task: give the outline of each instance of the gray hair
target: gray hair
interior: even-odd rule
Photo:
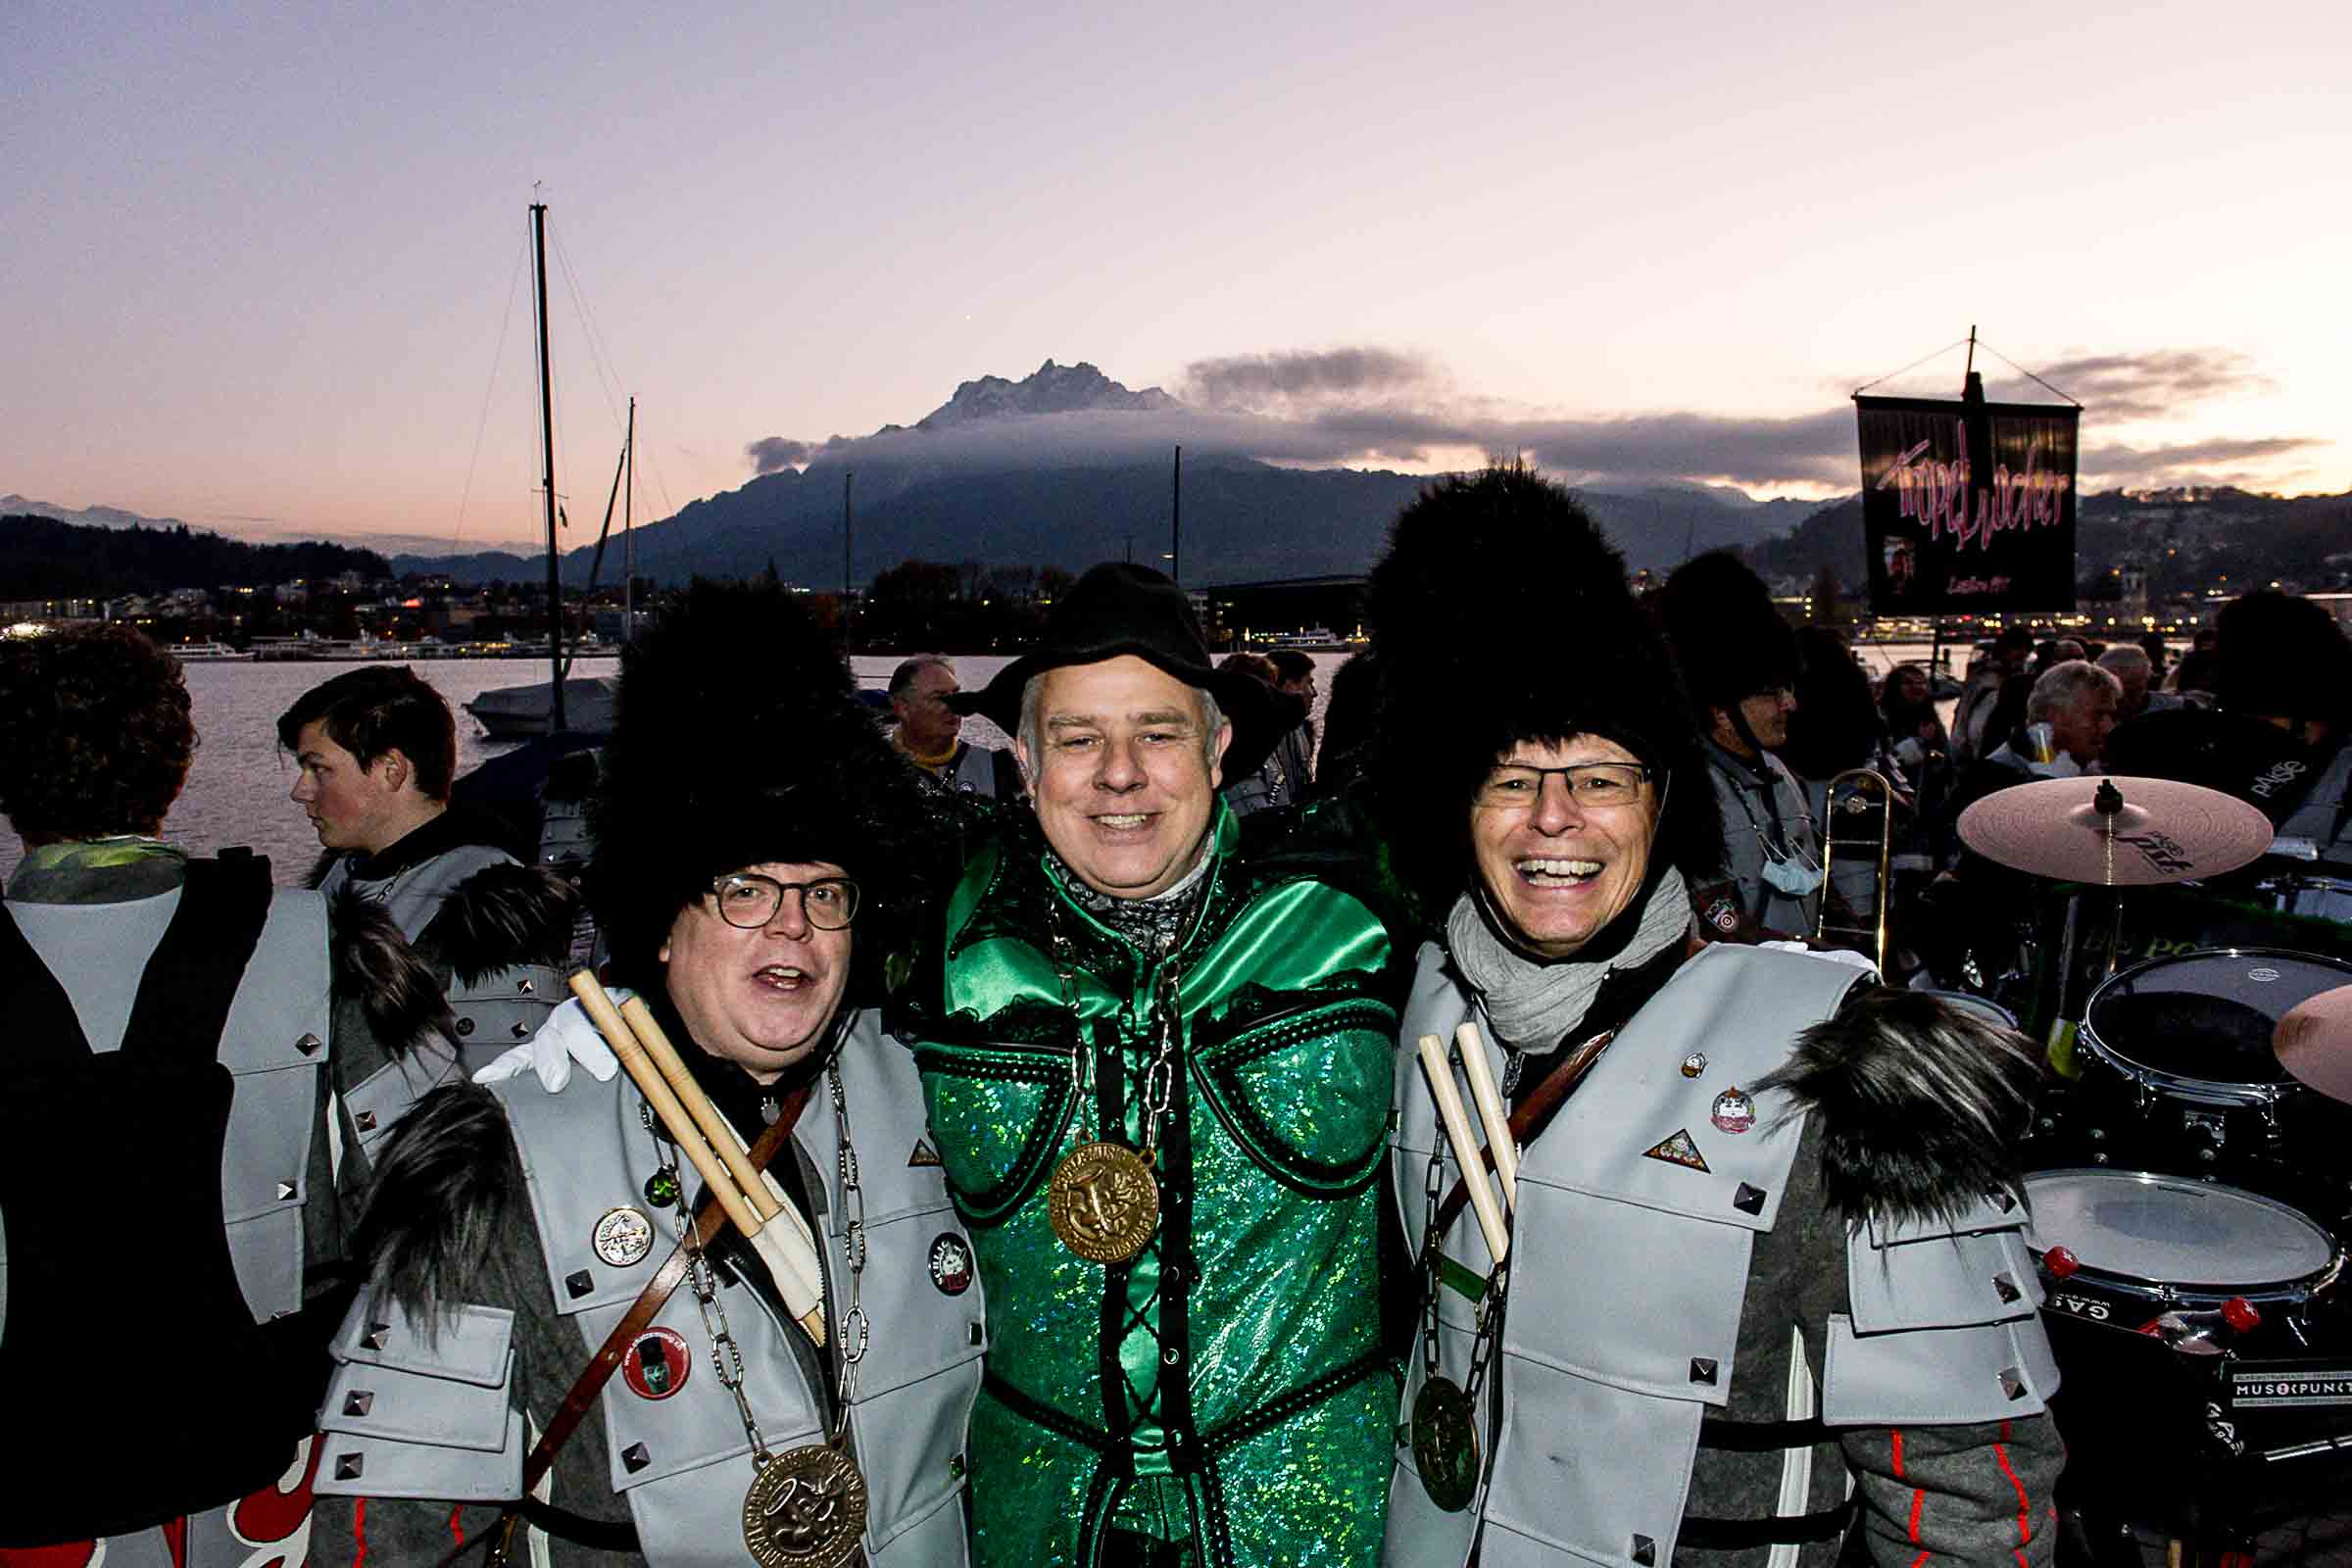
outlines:
[[[1034,791],[1036,762],[1043,755],[1042,689],[1048,670],[1031,675],[1023,685],[1016,735],[1032,760],[1024,770],[1024,782]],[[1202,728],[1201,745],[1204,760],[1213,767],[1217,759],[1215,736],[1227,720],[1212,693],[1206,687],[1191,686],[1200,704]]]
[[[2135,646],[2126,644],[2110,648],[2100,656],[2097,665],[2123,678],[2134,672],[2143,678],[2153,675],[2153,664],[2145,651]]]
[[[941,668],[953,677],[956,673],[953,662],[942,654],[928,653],[909,657],[894,668],[886,691],[891,698],[905,697],[920,673],[927,668]]]
[[[2094,692],[2105,691],[2121,700],[2121,681],[2111,671],[2082,660],[2070,660],[2054,664],[2036,679],[2028,697],[2027,722],[2044,721],[2061,710],[2071,710],[2089,699]]]

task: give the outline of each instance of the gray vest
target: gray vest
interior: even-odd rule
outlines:
[[[964,1564],[964,1432],[981,1374],[983,1295],[929,1138],[911,1055],[860,1012],[840,1060],[863,1195],[865,1260],[858,1296],[871,1332],[851,1405],[849,1441],[868,1487],[867,1560],[880,1568]],[[440,1336],[364,1297],[335,1348],[340,1365],[323,1407],[320,1493],[495,1502],[518,1495],[526,1415],[511,1406],[513,1312],[474,1303],[446,1307]],[[549,1096],[527,1075],[496,1086],[520,1156],[557,1308],[579,1330],[582,1365],[633,1303],[676,1240],[677,1209],[648,1210],[641,1192],[658,1167],[656,1144],[640,1123],[640,1097],[624,1076],[602,1085],[580,1073],[563,1095]],[[749,1441],[734,1401],[711,1371],[710,1344],[690,1289],[681,1286],[654,1321],[682,1340],[693,1366],[668,1397],[645,1398],[616,1375],[601,1393],[612,1491],[629,1503],[647,1560],[657,1564],[739,1567],[750,1560],[739,1530],[745,1494],[754,1477]],[[791,1326],[740,1284],[720,1294],[744,1365],[744,1392],[771,1453],[823,1440],[824,1394],[810,1384]],[[820,1080],[793,1136],[817,1174],[832,1365],[850,1304],[840,1155],[829,1091]],[[642,1259],[615,1267],[595,1250],[600,1220],[623,1207],[654,1218],[657,1243]]]
[[[1487,1566],[1671,1563],[1703,1417],[1729,1402],[1753,1239],[1774,1227],[1803,1128],[1786,1096],[1752,1087],[1787,1059],[1797,1032],[1832,1013],[1858,977],[1854,968],[1807,955],[1719,944],[1694,956],[1620,1032],[1521,1166],[1511,1247],[1510,1303],[1482,1396],[1481,1440],[1497,1433],[1471,1506],[1448,1515],[1429,1501],[1407,1442],[1398,1445],[1385,1560],[1397,1568],[1465,1561],[1475,1542]],[[2058,1378],[2035,1315],[2039,1290],[2019,1230],[2025,1214],[1987,1206],[1957,1224],[1892,1232],[1865,1224],[1847,1248],[1852,1314],[1832,1318],[1817,1414],[1829,1426],[1966,1423],[2039,1413]],[[1400,1052],[1395,1170],[1405,1231],[1420,1246],[1428,1156],[1446,1146],[1416,1053]],[[1434,945],[1424,947],[1405,1015],[1404,1044],[1478,1017],[1497,1078],[1505,1060],[1475,1002]],[[1460,1386],[1467,1380],[1476,1311],[1456,1289],[1439,1289],[1441,1371]],[[1468,1208],[1440,1243],[1447,1256],[1483,1278],[1491,1259]],[[1718,1095],[1737,1085],[1752,1096],[1753,1128],[1731,1135],[1711,1120]],[[1399,1423],[1406,1423],[1426,1375],[1416,1339]],[[1811,1415],[1810,1400],[1791,1389],[1789,1419]],[[1461,1174],[1448,1151],[1442,1163],[1442,1192]]]
[[[221,1196],[227,1245],[238,1287],[258,1322],[297,1310],[303,1300],[303,1216],[329,1024],[329,971],[325,901],[313,892],[278,891],[228,1014],[217,1059],[233,1075],[233,1093],[222,1155]],[[181,895],[176,890],[145,900],[104,905],[9,904],[20,929],[72,999],[93,1052],[119,1050],[133,990]],[[310,1443],[288,1452],[289,1467],[273,1492],[189,1516],[184,1551],[175,1551],[159,1528],[109,1539],[105,1557],[113,1568],[238,1568],[268,1545],[298,1559],[310,1513],[302,1489]],[[4,1244],[0,1244],[0,1287],[5,1287]]]
[[[431,1053],[386,1065],[343,1095],[364,1149],[372,1160],[375,1147],[422,1093],[461,1072],[469,1075],[532,1035],[567,994],[563,975],[548,965],[516,964],[488,973],[472,984],[453,974],[447,996],[458,1035],[456,1066]],[[512,856],[494,847],[466,844],[386,878],[364,880],[352,876],[353,856],[338,858],[320,881],[318,890],[330,900],[346,889],[383,907],[410,943],[416,940],[466,879],[488,867],[514,863]]]

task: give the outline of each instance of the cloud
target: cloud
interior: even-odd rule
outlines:
[[[745,457],[754,464],[756,474],[768,474],[789,466],[797,466],[807,464],[818,450],[808,443],[771,435],[751,442],[745,447]]]
[[[1416,354],[1366,345],[1321,351],[1274,352],[1194,362],[1183,375],[1184,404],[1151,412],[1102,410],[971,420],[929,430],[889,427],[862,438],[832,437],[820,449],[772,437],[748,449],[766,472],[772,461],[883,467],[1082,466],[1162,460],[1180,444],[1189,463],[1223,457],[1299,466],[1453,467],[1521,457],[1571,484],[1724,483],[1755,493],[1850,491],[1858,486],[1854,415],[1843,399],[1796,416],[1753,416],[1688,409],[1548,417],[1456,392],[1443,368]],[[2264,383],[2241,357],[2218,351],[2185,350],[2079,358],[2051,368],[2049,379],[2090,402],[2088,416],[2103,427],[2124,420],[2117,405],[2180,410],[2192,400]],[[2085,488],[2187,482],[2230,469],[2232,482],[2262,480],[2295,456],[2329,444],[2316,438],[2213,439],[2142,450],[2112,444],[2085,451],[2080,467]]]
[[[2271,389],[2273,381],[2253,369],[2246,356],[2221,348],[2185,348],[2132,354],[2082,356],[2038,368],[2035,373],[2062,393],[2083,404],[2087,412],[2103,422],[2119,423],[2176,416],[2208,401]]]
[[[1429,391],[1438,380],[1433,368],[1422,356],[1372,346],[1353,346],[1322,351],[1291,351],[1198,361],[1187,367],[1181,381],[1186,401],[1216,410],[1269,410],[1343,401],[1388,401],[1403,394]]]
[[[2308,437],[2246,438],[2216,438],[2145,448],[2115,444],[2084,448],[2078,462],[2085,490],[2227,482],[2258,485],[2275,481],[2281,460],[2332,446],[2328,439]]]

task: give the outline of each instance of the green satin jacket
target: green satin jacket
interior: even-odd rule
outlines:
[[[976,1564],[1016,1568],[1100,1562],[1106,1530],[1186,1543],[1200,1565],[1374,1564],[1380,1553],[1397,1385],[1379,1331],[1377,1178],[1386,1136],[1401,973],[1387,931],[1367,904],[1326,880],[1330,865],[1294,855],[1239,856],[1237,820],[1220,804],[1209,887],[1173,953],[1152,961],[1066,897],[1033,828],[990,845],[972,859],[950,905],[940,972],[926,978],[911,1033],[950,1194],[968,1225],[989,1300],[989,1372],[969,1434]],[[1108,1135],[1140,1148],[1144,1081],[1155,1049],[1153,1003],[1169,963],[1177,969],[1174,1084],[1159,1138],[1160,1224],[1150,1246],[1130,1263],[1104,1267],[1065,1250],[1049,1225],[1047,1184],[1057,1161],[1077,1144]],[[1073,1009],[1054,963],[1050,908],[1071,947]]]

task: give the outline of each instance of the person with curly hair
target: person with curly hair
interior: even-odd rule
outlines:
[[[0,1547],[67,1546],[119,1563],[233,1568],[273,1544],[296,1556],[309,1508],[310,1415],[325,1374],[324,1338],[341,1311],[346,1200],[362,1170],[348,1115],[330,1132],[331,1091],[347,1092],[366,1063],[416,1059],[444,1042],[438,993],[378,917],[334,921],[318,894],[271,888],[269,862],[242,852],[202,859],[160,837],[198,744],[179,665],[131,627],[88,623],[0,644],[0,805],[27,849],[0,904],[0,981],[11,1028],[0,1057],[0,1369],[13,1414],[0,1422],[0,1471],[9,1477]],[[128,1448],[140,1416],[161,1411],[204,1440]]]
[[[961,1565],[965,1560],[965,1422],[980,1386],[983,1296],[965,1228],[952,1209],[911,1053],[885,1034],[875,1007],[906,971],[931,866],[946,861],[931,797],[858,703],[847,667],[804,604],[775,589],[703,585],[625,655],[616,723],[589,808],[598,842],[586,887],[612,946],[611,978],[633,991],[781,1204],[772,1220],[807,1240],[780,1283],[715,1213],[640,1091],[602,1051],[580,1050],[590,1071],[449,1086],[426,1096],[386,1145],[356,1243],[369,1281],[334,1348],[340,1364],[319,1414],[322,1451],[311,1560],[318,1568],[432,1564],[452,1546],[519,1517],[548,1560],[560,1563]],[[581,1028],[577,1004],[565,1004],[547,1032]]]

